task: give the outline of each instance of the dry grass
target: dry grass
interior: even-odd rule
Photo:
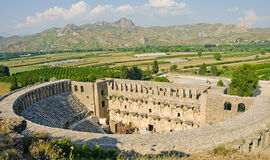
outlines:
[[[146,160],[150,159],[157,160],[268,160],[270,159],[270,155],[261,154],[249,153],[244,153],[234,149],[228,149],[222,146],[216,148],[211,151],[203,153],[190,155],[191,156],[181,157],[180,157],[176,155],[170,155],[156,156],[152,156],[148,157],[144,156],[135,158],[137,160]],[[119,160],[127,160],[124,158],[119,158]]]
[[[0,82],[0,97],[6,94],[10,93],[10,88],[11,84],[9,83],[4,82]]]

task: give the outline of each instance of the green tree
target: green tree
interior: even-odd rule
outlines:
[[[141,80],[142,78],[142,72],[143,74],[142,70],[135,65],[131,67],[129,71],[128,78],[132,79],[133,80]]]
[[[172,65],[170,68],[171,73],[172,72],[177,70],[177,65]]]
[[[159,68],[158,63],[156,59],[153,63],[152,68],[152,73],[156,74],[157,72],[158,74]]]
[[[207,71],[205,63],[204,63],[200,66],[199,71],[200,76],[201,75],[205,75]]]
[[[12,76],[11,79],[11,85],[10,90],[13,91],[19,88],[17,80],[18,79],[14,76]]]
[[[220,80],[217,82],[217,86],[223,86],[224,84],[222,80]]]
[[[214,56],[215,59],[217,60],[221,60],[221,54],[219,53],[215,53]]]
[[[261,53],[261,55],[265,55],[266,52],[263,50],[259,53]]]
[[[7,76],[11,75],[10,74],[9,69],[7,66],[1,65],[0,66],[0,77]]]
[[[128,79],[129,73],[128,67],[124,65],[122,67],[121,65],[120,74],[120,78],[123,79]]]
[[[143,77],[150,77],[152,73],[152,72],[149,65],[147,65],[147,69],[143,71]]]
[[[200,51],[197,53],[200,58],[202,56],[202,52]]]
[[[245,64],[240,67],[234,72],[233,71],[233,75],[230,85],[229,83],[228,93],[232,95],[237,95],[243,97],[247,97],[252,96],[254,95],[253,90],[254,89],[258,86],[258,82],[259,78],[256,72],[255,68],[250,65],[246,64]]]
[[[212,65],[211,68],[211,72],[212,76],[217,76],[218,74],[218,70],[216,66],[214,65]]]

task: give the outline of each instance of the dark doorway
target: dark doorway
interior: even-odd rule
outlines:
[[[149,128],[148,126],[149,131],[153,131],[154,130],[154,126],[149,124]]]

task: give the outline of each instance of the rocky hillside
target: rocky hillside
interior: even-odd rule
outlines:
[[[149,45],[166,45],[205,44],[249,44],[249,43],[270,41],[270,28],[260,29],[252,29],[242,25],[236,25],[214,24],[204,23],[192,25],[161,27],[154,27],[146,28],[137,26],[129,19],[123,18],[115,22],[107,22],[103,21],[79,26],[70,23],[63,28],[52,28],[37,34],[23,37],[16,36],[0,39],[0,52],[32,51],[43,51],[60,50],[81,49],[108,48],[135,47]]]

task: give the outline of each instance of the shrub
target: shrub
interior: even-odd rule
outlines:
[[[217,86],[223,86],[224,84],[222,80],[220,80],[217,82]]]
[[[256,55],[255,58],[255,60],[258,60],[259,59],[259,55]]]
[[[225,156],[230,155],[237,152],[237,150],[235,149],[231,150],[226,148],[222,146],[220,146],[216,147],[215,149],[213,149],[212,153],[215,155],[220,155]]]
[[[200,66],[199,71],[200,76],[201,75],[205,75],[207,71],[205,63],[204,63]]]
[[[61,148],[65,154],[65,156],[69,158],[70,160],[71,158],[78,159],[116,159],[117,155],[117,153],[113,150],[106,151],[101,148],[99,147],[101,146],[96,146],[92,149],[88,147],[85,145],[83,145],[80,147],[76,145],[71,143],[69,139],[59,140],[54,138],[53,143]]]
[[[221,60],[221,54],[219,53],[215,53],[214,56],[215,59],[217,60]]]
[[[200,58],[202,56],[202,52],[199,52],[197,53]]]
[[[177,70],[177,65],[172,65],[170,68],[171,73],[172,72]]]
[[[0,159],[3,160],[17,160],[22,159],[22,155],[14,149],[6,149],[8,150],[4,150],[0,155]]]
[[[156,77],[150,81],[163,82],[169,82],[168,78],[164,76],[162,77]]]
[[[41,140],[37,141],[39,142],[35,142],[31,145],[29,150],[31,155],[36,159],[55,159],[53,160],[60,159],[65,159],[65,154],[61,148],[59,146],[55,145],[48,140],[47,141]]]
[[[211,68],[211,72],[212,76],[218,76],[218,70],[216,66],[214,65],[212,65]]]

